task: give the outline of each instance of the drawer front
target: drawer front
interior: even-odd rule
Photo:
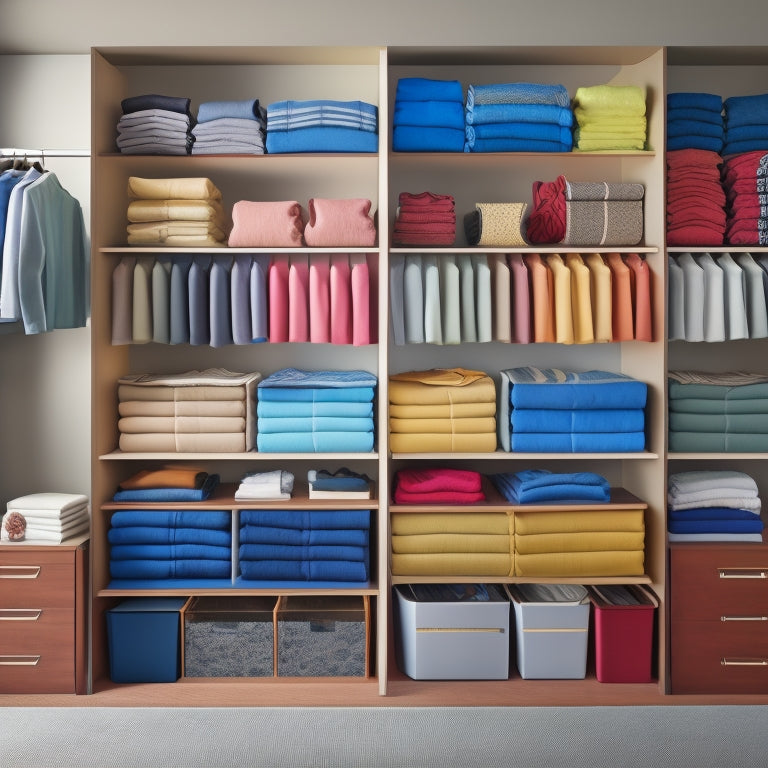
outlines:
[[[672,693],[768,693],[768,621],[722,621],[714,622],[673,620],[671,631],[671,656],[670,661]]]
[[[73,654],[65,659],[51,652],[29,654],[25,653],[7,653],[0,650],[0,693],[75,693],[75,667]]]
[[[63,659],[73,658],[75,641],[74,616],[71,610],[56,608],[32,608],[18,609],[0,608],[0,653],[7,654],[21,653],[26,654],[39,654],[43,652],[50,656]]]
[[[73,611],[75,603],[74,575],[75,571],[73,552],[54,552],[49,553],[33,552],[8,553],[4,551],[0,555],[0,607],[11,608],[42,607],[66,607]]]
[[[670,608],[675,619],[720,621],[721,616],[759,615],[768,616],[768,555],[765,548],[760,547],[753,551],[742,549],[717,547],[709,550],[704,548],[672,548],[670,557],[671,577]]]

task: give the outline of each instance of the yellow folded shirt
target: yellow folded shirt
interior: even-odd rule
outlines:
[[[443,533],[452,534],[468,534],[509,535],[513,530],[513,516],[502,513],[393,513],[391,517],[391,531],[394,536],[437,534]]]
[[[408,418],[404,419],[389,417],[390,432],[399,433],[415,433],[458,434],[495,432],[496,426],[496,421],[494,417],[471,418]]]
[[[392,574],[400,576],[428,576],[432,577],[451,576],[496,576],[505,577],[513,575],[513,558],[511,554],[495,554],[491,553],[471,554],[452,553],[442,554],[393,554],[391,562]]]
[[[480,418],[496,415],[496,402],[471,403],[450,403],[442,405],[415,405],[389,404],[389,414],[390,418],[409,419],[429,419]]]
[[[395,374],[389,377],[389,400],[392,404],[415,405],[419,404],[432,405],[465,403],[496,402],[495,382],[486,374],[478,371],[467,371],[463,369],[435,369],[437,370]]]
[[[550,578],[607,576],[611,577],[644,575],[644,551],[635,551],[582,552],[539,554],[516,554],[514,558],[515,576],[530,578]]]
[[[504,553],[509,554],[511,550],[511,540],[509,534],[497,534],[436,533],[432,534],[396,535],[391,537],[393,553],[405,554],[428,553]]]
[[[495,433],[472,434],[458,434],[454,433],[442,434],[427,433],[423,434],[395,433],[390,433],[390,451],[397,453],[420,453],[437,452],[456,453],[460,452],[471,453],[486,453],[495,452],[497,445],[497,438]]]
[[[610,510],[601,511],[529,512],[515,511],[515,532],[522,535],[533,534],[602,531],[611,532],[644,531],[644,510]]]
[[[532,534],[514,534],[514,546],[516,554],[535,554],[581,552],[639,550],[644,548],[645,538],[644,532],[589,531],[589,532]]]

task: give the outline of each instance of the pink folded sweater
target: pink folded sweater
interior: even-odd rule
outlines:
[[[304,237],[308,246],[333,247],[369,247],[375,245],[376,231],[374,222],[370,214],[371,200],[357,198],[349,199],[335,199],[313,198],[309,200],[309,220],[304,231]]]
[[[234,204],[232,213],[233,225],[228,241],[229,247],[300,247],[304,244],[302,235],[304,228],[300,204],[295,201],[278,201],[274,202],[241,200]]]

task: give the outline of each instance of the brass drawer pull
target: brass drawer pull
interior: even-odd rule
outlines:
[[[41,570],[41,566],[0,566],[0,578],[9,579],[34,579],[38,577]]]
[[[39,619],[42,613],[42,609],[0,609],[0,621],[35,621]]]
[[[39,655],[2,655],[0,658],[0,665],[7,666],[35,666],[39,663],[41,656]]]
[[[768,572],[763,568],[741,568],[731,569],[719,568],[719,578],[724,579],[764,579],[768,578]]]
[[[730,659],[725,658],[721,659],[721,666],[768,666],[768,660],[764,659]]]

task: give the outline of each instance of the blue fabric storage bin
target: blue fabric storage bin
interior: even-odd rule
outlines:
[[[128,598],[107,612],[107,626],[110,660],[110,678],[115,683],[175,682],[180,676],[180,614],[187,598],[162,597]]]

